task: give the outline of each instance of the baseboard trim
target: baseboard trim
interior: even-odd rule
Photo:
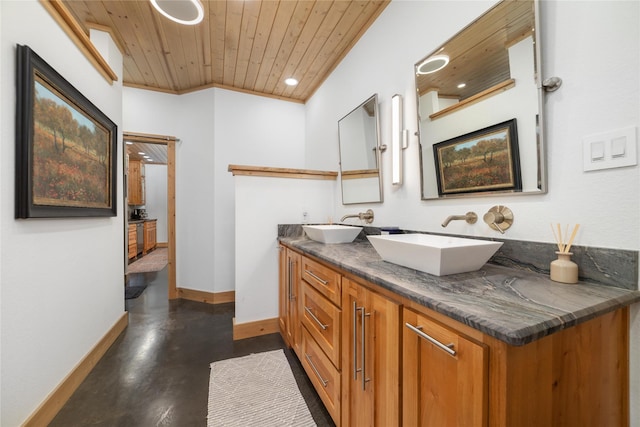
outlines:
[[[113,343],[128,325],[128,312],[125,312],[102,338],[47,397],[22,425],[24,427],[34,427],[45,426],[49,424],[95,366]]]
[[[236,324],[235,317],[233,319],[233,341],[238,340],[280,332],[278,318],[259,320],[261,321],[248,322],[240,324]]]
[[[177,288],[178,297],[183,299],[211,304],[219,304],[224,303],[235,302],[235,291],[231,291],[221,292],[214,293],[205,291],[189,289],[185,288]]]
[[[168,242],[157,242],[157,248],[168,248]]]

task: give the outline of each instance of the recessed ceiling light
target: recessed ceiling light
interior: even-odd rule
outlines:
[[[432,73],[440,70],[444,68],[449,62],[449,55],[435,55],[427,59],[417,66],[417,74],[423,75]]]
[[[461,83],[457,85],[457,88],[461,88],[459,89],[466,87],[466,83]]]
[[[162,15],[175,22],[186,25],[194,25],[200,23],[204,17],[204,9],[200,0],[150,0],[150,1],[154,8],[162,14]]]
[[[299,83],[298,80],[292,77],[285,79],[285,84],[289,85],[290,86],[294,86],[298,84]]]
[[[143,156],[147,153],[142,152],[138,152],[139,155],[143,155]]]
[[[127,146],[128,145],[132,145],[133,143],[130,141],[126,141]]]

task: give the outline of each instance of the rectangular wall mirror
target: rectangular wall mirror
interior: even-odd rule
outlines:
[[[380,161],[380,150],[378,100],[376,93],[338,121],[340,165],[342,194],[343,204],[378,203],[383,201]]]
[[[416,64],[415,73],[418,107],[418,124],[420,144],[422,199],[430,199],[497,194],[538,194],[546,192],[545,158],[542,127],[542,91],[539,75],[540,70],[539,33],[537,22],[538,2],[531,0],[519,1],[503,0]],[[484,130],[512,120],[516,130],[508,145],[503,141],[485,141],[475,136],[483,134]],[[522,184],[504,189],[505,176],[508,171],[502,169],[517,162],[519,176],[513,179]],[[447,146],[446,141],[465,141],[451,146],[446,163],[436,161],[434,146]],[[517,159],[510,158],[514,152],[506,150],[516,144]],[[444,187],[455,191],[442,192]],[[490,154],[485,147],[492,147]]]

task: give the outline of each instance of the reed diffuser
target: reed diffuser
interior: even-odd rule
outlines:
[[[576,224],[569,238],[568,226],[565,227],[565,232],[563,235],[560,223],[554,227],[551,223],[551,228],[558,247],[558,251],[556,251],[558,258],[550,263],[550,278],[554,281],[564,283],[573,284],[578,282],[578,265],[570,259],[572,254],[570,250],[579,228],[581,224]],[[568,236],[569,240],[566,244],[565,241]]]

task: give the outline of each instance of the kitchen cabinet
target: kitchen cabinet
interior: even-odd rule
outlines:
[[[403,311],[403,356],[402,360],[403,372],[402,390],[403,426],[422,426],[426,427],[457,426],[481,427],[487,425],[488,361],[486,346],[472,341],[459,334],[454,330],[447,328],[424,315],[406,308]]]
[[[400,304],[383,296],[352,280],[343,277],[343,305],[345,313],[343,321],[343,368],[342,379],[343,401],[342,407],[343,425],[350,426],[380,426],[391,427],[400,425],[400,365],[401,345],[399,325],[400,321]]]
[[[300,330],[298,312],[298,301],[300,285],[300,255],[294,251],[283,246],[280,246],[280,286],[279,297],[280,301],[279,308],[279,323],[281,334],[287,345],[292,348],[298,353],[300,352]]]
[[[128,175],[128,205],[145,205],[145,168],[144,163],[138,160],[129,160]]]
[[[157,225],[156,227],[157,221],[155,220],[146,220],[143,226],[144,238],[144,246],[143,253],[145,254],[152,250],[156,248],[157,244]]]
[[[128,224],[128,259],[135,258],[137,254],[137,245],[136,228],[136,224]]]

